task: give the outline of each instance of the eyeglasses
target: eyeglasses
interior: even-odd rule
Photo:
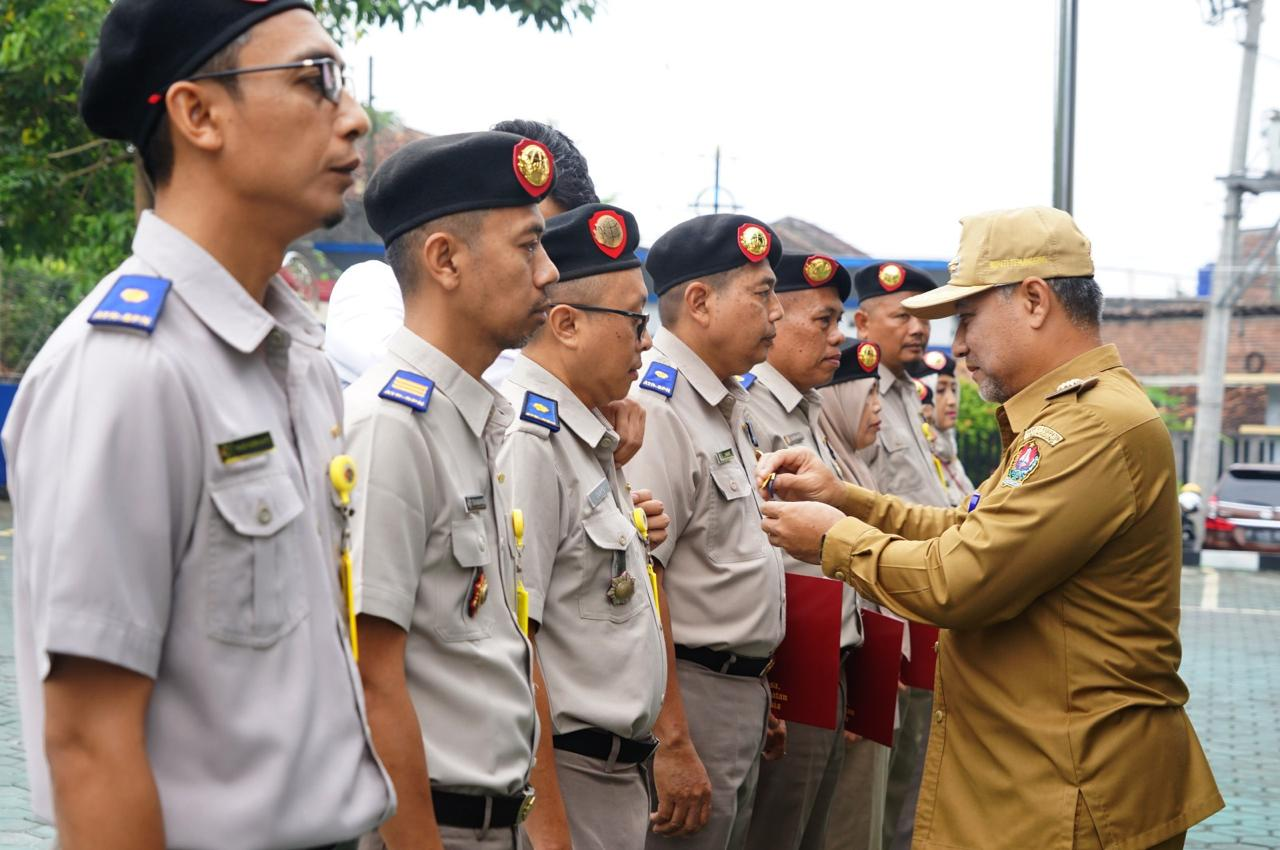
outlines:
[[[316,67],[320,69],[320,92],[328,101],[337,104],[348,87],[345,69],[340,66],[337,60],[331,57],[323,57],[282,64],[255,66],[203,73],[185,79],[192,81],[231,77],[245,74],[279,70]]]
[[[566,306],[586,312],[605,313],[625,317],[635,321],[636,342],[641,342],[648,329],[649,318],[647,314],[611,308],[573,303],[559,303],[550,305],[551,307],[560,306]]]

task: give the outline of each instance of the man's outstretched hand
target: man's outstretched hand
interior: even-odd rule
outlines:
[[[845,486],[815,452],[805,447],[794,447],[764,455],[756,465],[757,487],[763,492],[783,501],[815,501],[830,505],[839,504],[844,496]],[[769,481],[770,475],[775,475],[773,482]]]
[[[763,519],[762,526],[771,544],[783,549],[794,558],[812,564],[821,564],[821,539],[836,523],[846,517],[841,511],[829,505],[811,501],[788,503],[767,500],[762,506]]]

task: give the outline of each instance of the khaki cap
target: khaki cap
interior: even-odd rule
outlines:
[[[902,304],[910,313],[925,319],[943,318],[955,313],[955,302],[1001,285],[1019,283],[1028,278],[1091,277],[1094,273],[1090,242],[1067,212],[1048,207],[1025,207],[982,213],[961,219],[962,230],[958,254],[949,264],[950,279],[944,287],[905,299]]]

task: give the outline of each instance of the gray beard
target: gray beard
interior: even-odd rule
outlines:
[[[996,379],[989,376],[984,375],[982,379],[978,384],[979,393],[983,400],[999,404],[1005,403],[1012,395],[1004,385]]]

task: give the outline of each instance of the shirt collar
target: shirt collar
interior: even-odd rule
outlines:
[[[1001,408],[1012,432],[1016,434],[1023,430],[1048,403],[1045,397],[1055,392],[1063,383],[1072,379],[1087,379],[1107,370],[1123,366],[1116,345],[1106,344],[1084,353],[1042,376],[1005,402]]]
[[[753,368],[752,373],[775,397],[787,413],[791,413],[803,401],[817,401],[816,393],[803,394],[783,375],[774,367],[766,361]]]
[[[596,411],[588,408],[562,381],[540,364],[522,353],[515,358],[508,381],[515,385],[553,399],[557,402],[559,419],[580,439],[593,449],[600,449],[603,443],[609,443],[603,447],[611,449],[617,445],[619,438]]]
[[[492,415],[496,424],[504,428],[512,422],[511,406],[488,384],[470,375],[449,357],[402,325],[388,341],[388,351],[401,358],[434,383],[435,390],[444,394],[454,405],[477,438],[483,438],[486,424]]]
[[[746,402],[747,398],[746,392],[734,380],[732,386],[720,380],[705,362],[684,342],[668,330],[664,328],[659,330],[654,339],[653,348],[670,361],[670,365],[678,369],[698,394],[712,407],[719,407],[727,396],[733,396],[737,401]]]
[[[317,348],[323,343],[323,331],[318,321],[277,275],[269,281],[264,304],[259,304],[237,280],[211,255],[184,233],[148,210],[141,216],[132,245],[132,252],[172,283],[173,289],[207,327],[234,349],[246,354],[256,350],[277,324],[288,332],[292,340]]]

